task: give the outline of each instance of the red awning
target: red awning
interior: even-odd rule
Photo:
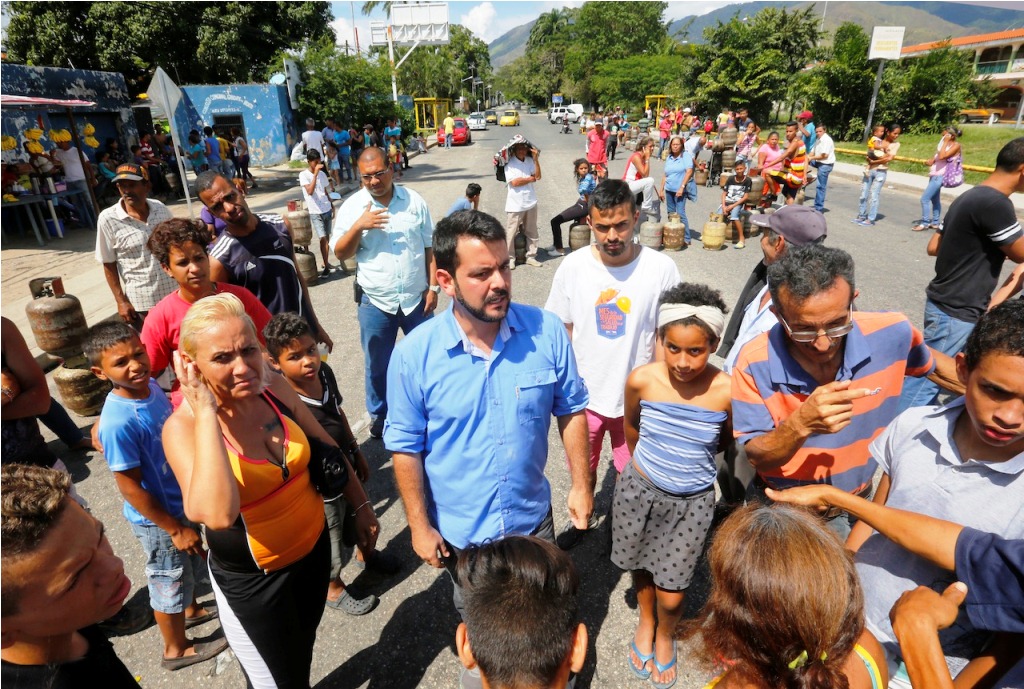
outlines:
[[[80,100],[73,100],[44,98],[28,96],[2,94],[0,97],[0,105],[7,107],[38,108],[46,108],[51,107],[62,108],[95,106],[95,102]]]

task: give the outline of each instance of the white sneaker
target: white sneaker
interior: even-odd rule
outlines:
[[[509,264],[509,270],[515,271],[516,267],[516,263],[515,259],[510,259]]]
[[[544,265],[542,263],[534,257],[526,257],[525,264],[535,267],[540,267]]]

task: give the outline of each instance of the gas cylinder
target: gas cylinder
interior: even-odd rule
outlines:
[[[90,369],[89,363],[84,355],[78,355],[65,361],[53,371],[52,376],[64,406],[82,416],[92,416],[98,414],[111,387],[110,383],[95,376]]]
[[[723,247],[725,236],[726,225],[721,214],[711,213],[708,222],[704,225],[702,237],[703,248],[710,250],[718,250]]]
[[[747,205],[755,205],[761,201],[762,199],[765,182],[764,178],[760,176],[751,176],[751,188],[748,196]]]
[[[60,277],[35,278],[29,282],[29,289],[34,299],[26,305],[26,312],[36,342],[40,349],[54,356],[65,358],[81,353],[83,341],[87,334],[88,326],[79,300],[72,295],[66,294]]]
[[[719,137],[723,144],[725,149],[731,148],[736,146],[738,138],[738,130],[734,127],[725,127],[720,133]]]
[[[342,261],[342,267],[346,272],[351,274],[355,274],[357,270],[357,260],[355,256],[349,258]]]
[[[591,229],[589,225],[583,224],[578,224],[571,227],[569,235],[569,245],[570,251],[574,251],[580,248],[591,245]]]
[[[516,264],[520,264],[525,263],[527,256],[527,239],[524,233],[518,231],[514,239],[514,251]]]
[[[297,267],[300,273],[305,279],[308,285],[316,282],[319,276],[315,256],[310,253],[303,247],[296,247],[295,252]]]
[[[648,221],[641,224],[639,235],[639,243],[643,246],[657,250],[661,250],[663,235],[663,231],[664,225],[659,222],[654,222]]]
[[[664,225],[662,238],[665,250],[670,250],[677,251],[682,249],[685,242],[685,225],[682,223],[678,214],[670,214],[668,222]]]
[[[304,247],[309,245],[312,240],[312,229],[308,212],[296,206],[296,210],[289,210],[287,216],[291,229],[292,238],[295,245]],[[291,202],[288,207],[291,208]]]

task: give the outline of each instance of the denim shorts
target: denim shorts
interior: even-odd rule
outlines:
[[[169,615],[182,613],[193,600],[196,581],[207,567],[205,559],[202,555],[189,555],[178,550],[174,545],[171,537],[166,531],[154,525],[131,524],[133,531],[140,542],[147,558],[146,571],[151,606],[154,611]],[[189,523],[197,532],[200,527]]]
[[[331,231],[332,210],[322,214],[311,212],[309,214],[311,226],[319,238],[329,238]]]

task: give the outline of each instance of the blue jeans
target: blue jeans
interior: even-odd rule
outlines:
[[[881,190],[884,185],[887,174],[887,170],[879,170],[875,169],[867,173],[864,177],[859,203],[859,208],[858,217],[865,218],[870,221],[874,222],[878,213],[879,199]]]
[[[930,177],[928,184],[920,199],[922,210],[922,214],[919,223],[923,225],[939,225],[941,213],[941,203],[942,175],[935,175]]]
[[[171,536],[158,526],[152,525],[131,524],[132,530],[140,542],[147,558],[146,571],[151,606],[153,610],[170,615],[181,613],[193,602],[196,581],[207,568],[206,562],[202,555],[189,555],[179,550],[174,546]],[[198,525],[185,522],[198,531]]]
[[[444,147],[447,148],[451,148],[453,139],[453,134],[446,134],[445,137],[445,143]]]
[[[350,154],[343,154],[339,153],[338,157],[340,168],[339,179],[352,181],[354,177],[352,166],[350,160]]]
[[[659,150],[657,154],[657,158],[661,159],[663,153],[667,147],[670,140],[669,138],[664,138],[660,140],[660,145]]]
[[[924,316],[924,342],[932,348],[949,356],[953,356],[962,350],[967,338],[974,328],[976,324],[959,320],[946,314],[930,300],[926,300]],[[904,382],[899,405],[898,412],[902,412],[912,407],[934,405],[940,388],[928,379],[908,377]]]
[[[685,190],[682,197],[676,198],[676,192],[666,189],[665,194],[667,214],[676,213],[680,216],[681,222],[685,224],[684,241],[688,244],[691,240],[691,229],[685,211],[686,200]]]
[[[358,308],[358,319],[360,326],[360,335],[365,365],[365,385],[366,407],[372,418],[385,417],[387,412],[386,393],[387,371],[400,327],[405,336],[428,318],[423,312],[423,302],[418,303],[407,315],[400,310],[395,314],[390,314],[371,304],[368,298],[364,293]]]
[[[83,192],[70,197],[71,202],[75,206],[80,218],[83,222],[87,222],[90,228],[97,228],[97,219],[89,192],[89,185],[87,180],[66,181],[68,191]]]
[[[814,205],[814,209],[820,212],[824,212],[824,206],[827,190],[827,184],[829,176],[834,166],[831,164],[820,164],[816,167],[818,171],[816,185],[816,191]]]

